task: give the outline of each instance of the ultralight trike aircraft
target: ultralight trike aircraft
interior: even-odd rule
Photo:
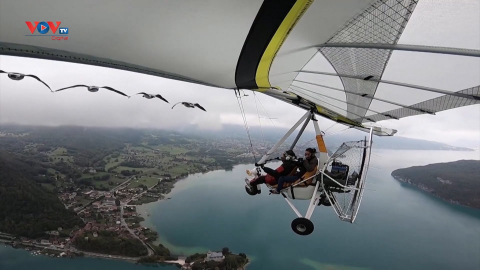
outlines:
[[[316,134],[316,140],[319,151],[318,163],[313,174],[306,175],[293,183],[285,183],[280,193],[298,217],[291,222],[292,231],[300,235],[310,235],[314,229],[314,225],[310,219],[316,206],[324,205],[332,207],[341,220],[353,223],[358,212],[362,198],[365,185],[371,152],[373,128],[370,128],[369,138],[364,140],[343,143],[336,152],[329,156],[325,143],[314,113],[310,110],[285,134],[283,138],[268,151],[256,165],[265,165],[270,156],[293,132],[303,121],[304,123],[290,148],[292,150],[302,135],[310,120],[312,120]],[[303,217],[296,207],[289,200],[311,200],[306,213]],[[252,196],[262,192],[260,183],[254,191],[249,185],[245,185],[246,192]],[[257,168],[246,173],[251,177],[259,177],[261,168]],[[277,186],[266,184],[270,190]],[[289,174],[295,174],[296,168]]]

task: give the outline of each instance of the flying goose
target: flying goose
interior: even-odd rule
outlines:
[[[39,78],[37,76],[29,74],[25,74],[13,72],[6,72],[2,70],[0,70],[0,74],[2,73],[6,73],[10,79],[17,81],[24,79],[24,77],[31,77],[37,80],[46,86],[52,92],[53,92],[49,86]]]
[[[134,95],[142,94],[144,98],[149,99],[158,98],[168,103],[170,103],[167,100],[160,95],[158,94],[150,94],[143,92],[141,92]]]
[[[206,112],[206,111],[202,106],[197,103],[193,104],[195,103],[185,102],[179,102],[175,104],[172,108],[173,109],[176,105],[181,103],[183,105],[188,108],[194,108],[196,107]]]
[[[55,91],[54,92],[62,91],[67,89],[79,87],[85,87],[87,88],[89,92],[98,92],[100,88],[104,88],[111,91],[121,95],[129,97],[129,96],[120,91],[119,91],[107,86],[100,87],[96,86],[78,85],[73,85],[73,86],[62,88]]]

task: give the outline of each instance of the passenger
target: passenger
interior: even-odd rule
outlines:
[[[314,172],[318,164],[318,160],[316,156],[315,157],[316,149],[314,148],[307,148],[305,151],[305,160],[304,160],[300,158],[297,163],[297,166],[299,166],[300,170],[299,172],[292,176],[283,176],[279,178],[277,188],[271,190],[271,193],[275,194],[279,194],[281,189],[283,188],[283,184],[286,183],[292,183],[303,177],[306,173],[310,173]]]
[[[267,183],[271,185],[275,185],[281,176],[285,176],[291,173],[295,169],[296,165],[296,154],[291,150],[287,150],[289,151],[284,152],[281,158],[282,164],[278,168],[274,170],[270,168],[266,167],[262,165],[261,166],[263,170],[266,174],[258,177],[252,180],[245,179],[246,183],[250,189],[253,194],[259,193],[257,186],[259,184],[263,184]]]

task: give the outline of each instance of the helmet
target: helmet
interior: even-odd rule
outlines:
[[[285,160],[290,161],[290,160],[294,160],[296,159],[296,155],[295,154],[292,150],[287,150],[289,151],[284,152],[285,158]]]

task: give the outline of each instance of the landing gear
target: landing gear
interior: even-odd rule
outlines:
[[[245,180],[246,186],[245,184],[245,189],[248,194],[252,196],[259,194],[261,194],[261,187],[260,189],[259,185],[252,185],[250,184],[250,180],[246,178]]]
[[[291,227],[294,232],[300,235],[308,235],[312,233],[314,229],[314,225],[309,219],[301,217],[294,219],[291,224]]]
[[[326,206],[331,206],[331,204],[328,199],[327,199],[325,194],[322,194],[319,199],[318,202],[317,206],[323,205]]]
[[[258,192],[252,188],[251,188],[246,185],[245,184],[245,189],[248,194],[252,196],[257,195]]]

